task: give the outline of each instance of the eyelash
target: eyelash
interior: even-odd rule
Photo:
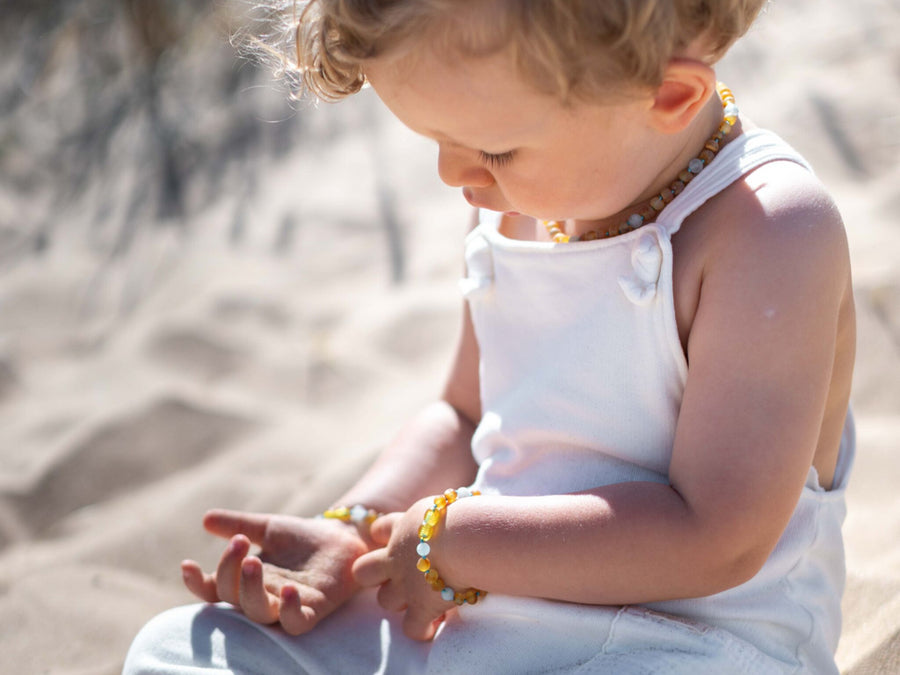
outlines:
[[[514,156],[514,151],[510,151],[497,154],[493,154],[482,151],[479,151],[481,161],[491,168],[502,167],[508,165],[512,160]]]

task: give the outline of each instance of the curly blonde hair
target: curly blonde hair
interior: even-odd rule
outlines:
[[[281,25],[260,39],[258,35],[243,43],[274,60],[295,91],[309,91],[321,99],[335,101],[356,92],[365,84],[365,64],[371,59],[401,53],[425,42],[450,57],[487,56],[508,48],[521,75],[539,91],[566,99],[597,100],[626,87],[656,88],[661,83],[668,60],[699,40],[709,63],[718,59],[746,32],[767,0],[271,0],[254,3],[271,26]]]

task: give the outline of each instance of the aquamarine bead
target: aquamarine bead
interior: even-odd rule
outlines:
[[[698,174],[703,169],[704,165],[703,159],[695,158],[689,161],[688,167],[688,171],[693,174]]]
[[[627,220],[628,225],[635,229],[639,227],[643,224],[644,220],[643,216],[639,214],[631,214]]]
[[[457,490],[457,495],[458,499],[463,498],[472,497],[472,491],[467,487],[462,487]]]
[[[737,117],[739,114],[739,109],[737,105],[732,103],[725,106],[723,112],[725,117]]]
[[[416,551],[419,556],[423,558],[427,557],[431,552],[430,545],[426,542],[422,541],[416,546]]]
[[[445,586],[440,592],[442,599],[449,601],[453,601],[454,599],[455,591],[451,588]]]
[[[360,524],[364,522],[368,514],[368,509],[361,505],[354,505],[350,510],[350,518],[351,522],[355,523]]]

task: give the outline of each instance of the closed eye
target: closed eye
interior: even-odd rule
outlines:
[[[491,168],[502,167],[508,165],[512,160],[514,156],[514,151],[509,151],[502,153],[494,154],[483,151],[479,151],[481,161]]]

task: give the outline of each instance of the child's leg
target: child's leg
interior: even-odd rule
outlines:
[[[262,626],[249,620],[240,613],[224,605],[194,605],[176,608],[158,615],[141,630],[130,648],[122,675],[185,675],[220,671],[242,675],[256,674],[277,675],[352,673],[420,673],[424,671],[429,645],[410,640],[403,635],[400,623],[401,614],[385,613],[374,600],[374,591],[363,593],[325,620],[307,635],[292,637],[279,628]]]

